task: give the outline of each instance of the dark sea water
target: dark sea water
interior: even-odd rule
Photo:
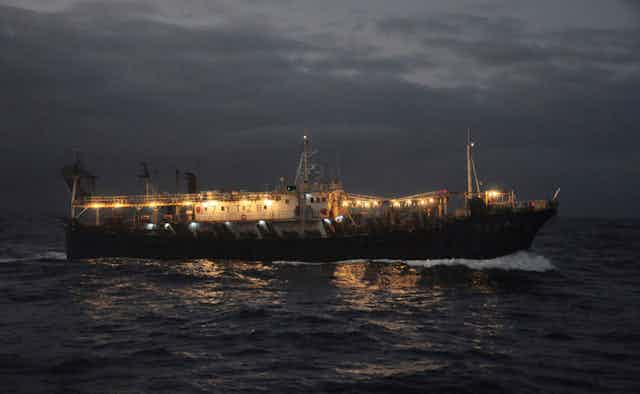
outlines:
[[[556,219],[541,232],[531,251],[489,261],[447,260],[423,261],[352,261],[329,264],[195,260],[165,262],[133,259],[98,259],[74,262],[64,261],[62,228],[55,218],[37,217],[28,219],[0,219],[0,392],[118,393],[231,392],[538,392],[560,393],[640,392],[640,222]]]

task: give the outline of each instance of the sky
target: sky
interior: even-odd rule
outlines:
[[[114,1],[58,0],[0,0],[0,164],[4,177],[0,201],[9,211],[65,212],[69,196],[59,170],[80,152],[87,167],[98,175],[98,191],[105,194],[141,192],[139,161],[149,162],[160,190],[175,191],[175,169],[197,172],[201,188],[263,190],[277,183],[279,176],[293,179],[304,133],[310,134],[319,161],[333,174],[338,167],[347,191],[392,196],[442,189],[465,190],[465,135],[470,127],[476,146],[477,171],[485,186],[514,189],[520,198],[548,198],[561,186],[561,215],[591,217],[640,217],[640,70],[640,0],[571,0],[555,1],[485,0],[305,1],[283,0],[148,0]]]

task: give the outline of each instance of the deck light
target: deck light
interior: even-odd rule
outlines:
[[[203,203],[204,206],[209,207],[216,207],[214,206],[218,205],[218,201],[216,200],[208,200]]]

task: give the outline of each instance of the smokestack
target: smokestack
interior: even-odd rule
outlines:
[[[197,183],[197,178],[195,174],[191,172],[185,172],[185,174],[184,174],[187,184],[187,193],[190,194],[194,194],[198,192]]]

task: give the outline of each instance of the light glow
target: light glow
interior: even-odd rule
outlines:
[[[219,203],[219,201],[215,200],[208,200],[203,203],[203,206],[208,207],[214,207],[218,205]]]

